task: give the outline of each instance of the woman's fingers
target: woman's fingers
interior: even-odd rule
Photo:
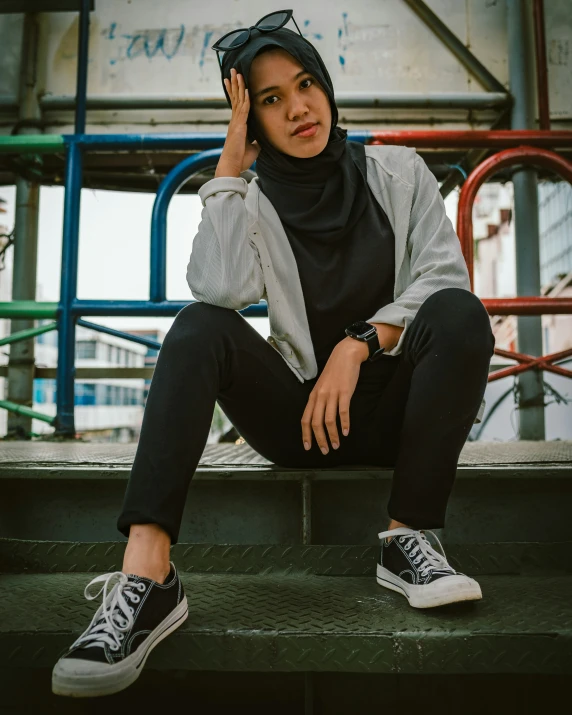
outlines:
[[[318,393],[311,419],[311,424],[317,443],[323,454],[327,454],[329,450],[328,444],[324,427],[324,417],[326,406],[326,396]]]
[[[315,436],[318,446],[325,455],[329,452],[328,435],[333,449],[339,449],[340,439],[336,419],[339,411],[342,433],[347,436],[350,426],[349,411],[350,399],[346,393],[322,395],[313,391],[310,396],[301,421],[302,427],[302,440],[310,449],[312,442],[312,432]]]
[[[224,80],[225,87],[231,99],[231,103],[233,110],[239,111],[243,109],[247,114],[249,109],[249,101],[248,90],[245,86],[244,78],[241,74],[236,72],[235,68],[231,68],[230,72],[231,76],[230,82],[226,77]]]
[[[350,425],[350,421],[349,410],[351,398],[347,392],[341,392],[339,396],[339,410],[340,422],[342,430],[343,435],[346,436],[349,434]]]
[[[315,400],[315,394],[311,392],[301,420],[302,434],[302,439],[305,449],[309,450],[312,445],[312,438],[311,421]]]
[[[325,412],[325,423],[332,447],[335,449],[339,448],[340,441],[339,439],[336,421],[338,408],[338,398],[336,394],[331,394],[329,397]]]

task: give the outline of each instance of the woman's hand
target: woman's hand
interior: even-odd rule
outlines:
[[[340,442],[336,420],[338,412],[343,433],[346,437],[350,430],[349,407],[359,376],[361,363],[368,358],[369,352],[367,344],[348,337],[336,345],[311,393],[301,421],[302,427],[302,439],[306,450],[312,447],[312,429],[317,443],[323,453],[327,454],[329,450],[324,428],[325,424],[333,448],[338,449]]]
[[[327,454],[329,450],[324,427],[325,423],[332,446],[337,449],[340,443],[337,428],[336,418],[339,411],[343,435],[348,436],[350,427],[349,407],[359,376],[361,363],[369,358],[369,348],[367,343],[358,341],[348,336],[336,345],[311,393],[302,418],[302,439],[306,449],[310,449],[312,444],[312,429],[315,435],[318,445],[323,453]],[[404,328],[384,323],[372,323],[376,328],[380,345],[387,351],[392,350],[397,345]]]
[[[225,87],[231,101],[232,113],[223,150],[216,169],[215,176],[239,176],[241,172],[249,168],[258,156],[260,148],[256,141],[251,144],[247,138],[247,122],[250,106],[248,90],[245,85],[243,76],[231,68],[231,80],[224,78]]]

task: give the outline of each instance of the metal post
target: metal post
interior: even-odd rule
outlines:
[[[83,153],[79,143],[72,141],[68,150],[66,166],[61,281],[59,315],[57,382],[57,413],[55,422],[56,434],[64,437],[75,438],[75,418],[74,409],[75,387],[75,339],[76,317],[73,312],[72,305],[77,296],[77,287],[81,190],[83,174]],[[75,136],[85,133],[89,37],[89,22],[90,4],[89,0],[81,0],[79,24],[75,130]]]
[[[58,335],[58,358],[56,378],[57,382],[57,400],[56,435],[75,438],[74,401],[75,369],[75,316],[72,310],[72,304],[77,294],[79,227],[83,156],[81,148],[76,142],[72,142],[68,150],[66,167],[61,279],[59,312],[58,319],[59,328]]]
[[[549,90],[546,49],[544,7],[544,0],[534,0],[534,27],[535,33],[536,67],[539,121],[540,129],[545,130],[550,130]]]
[[[12,300],[35,300],[36,294],[39,197],[39,184],[17,177],[16,182],[16,196],[14,262],[12,293]],[[36,14],[26,14],[24,21],[22,43],[19,99],[19,120],[21,134],[36,134],[40,131],[35,125],[41,117],[36,91],[37,52],[38,42],[38,23]],[[8,400],[29,408],[33,407],[33,384],[35,368],[35,347],[34,338],[11,345],[8,372]],[[32,427],[32,419],[28,414],[10,412],[8,416],[7,436],[29,440]],[[11,333],[34,328],[34,320],[11,320]]]
[[[86,107],[87,85],[89,41],[90,5],[90,0],[81,0],[81,5],[79,21],[78,54],[76,89],[75,134],[81,134],[85,133],[86,118]]]
[[[535,129],[535,79],[534,58],[535,54],[532,9],[529,0],[508,0],[508,31],[510,87],[514,101],[511,119],[512,129]],[[539,226],[537,172],[528,168],[515,172],[513,177],[515,216],[516,266],[517,296],[540,296]],[[542,372],[538,370],[531,370],[518,377],[520,420],[520,440],[545,440],[544,394]],[[519,352],[537,356],[542,355],[542,317],[518,316],[517,321],[518,347]]]

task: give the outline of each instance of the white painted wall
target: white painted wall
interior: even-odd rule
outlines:
[[[252,25],[275,8],[260,0],[217,0],[209,3],[187,2],[180,0],[98,0],[91,18],[88,93],[100,95],[160,95],[185,96],[194,93],[223,95],[215,52],[209,48],[217,38],[234,28]],[[451,92],[482,91],[481,87],[402,0],[314,0],[304,2],[294,0],[290,4],[302,33],[318,48],[330,72],[336,91],[417,92]],[[430,0],[431,7],[506,87],[508,80],[506,0]],[[78,18],[76,13],[42,14],[39,79],[39,91],[56,95],[74,95],[75,88]],[[570,0],[551,0],[545,3],[551,114],[555,122],[572,123],[572,16]],[[140,125],[187,126],[202,122],[210,124],[227,120],[228,110],[90,113],[89,122],[103,131],[133,131]],[[445,121],[451,126],[472,126],[495,115],[489,112],[469,117],[466,111],[451,112],[386,110],[355,110],[343,112],[342,124],[358,119],[395,125],[414,123],[425,127],[432,118]],[[0,16],[0,44],[3,48],[3,71],[0,75],[0,93],[16,95],[21,16]],[[70,114],[50,113],[49,122],[65,123],[48,131],[69,131]]]

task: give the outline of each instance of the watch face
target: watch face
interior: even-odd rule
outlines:
[[[371,332],[372,328],[371,324],[364,321],[357,321],[346,328],[352,333],[358,335],[362,335],[366,333]]]

